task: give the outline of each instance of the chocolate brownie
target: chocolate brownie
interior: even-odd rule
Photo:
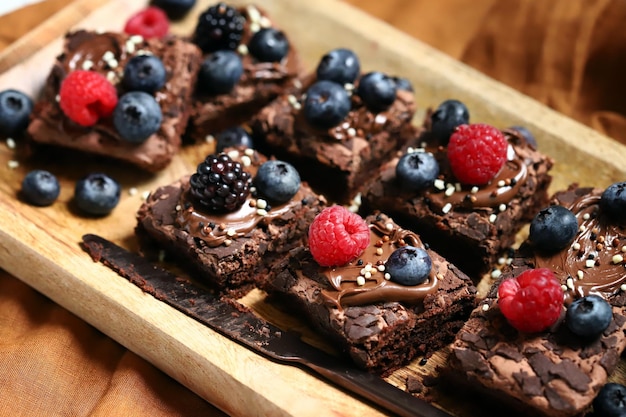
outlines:
[[[296,308],[308,319],[313,327],[333,340],[358,366],[384,375],[406,364],[418,355],[431,353],[449,344],[475,305],[475,287],[466,275],[424,244],[415,233],[402,229],[383,213],[377,213],[366,218],[371,236],[369,247],[354,261],[340,267],[322,267],[314,260],[307,246],[295,248],[275,269],[275,273],[267,282],[267,290],[270,296],[291,309]],[[432,266],[425,282],[415,285],[403,285],[388,279],[381,270],[392,252],[403,245],[409,245],[426,250],[432,262]]]
[[[193,107],[187,134],[194,141],[203,141],[225,129],[243,124],[249,121],[252,116],[276,97],[286,91],[295,88],[300,82],[298,78],[302,71],[302,66],[295,46],[290,43],[287,55],[277,62],[264,62],[253,55],[247,46],[253,36],[261,30],[271,28],[276,29],[288,41],[286,35],[276,27],[265,11],[253,5],[238,7],[231,6],[233,11],[242,23],[241,38],[237,45],[230,45],[241,58],[243,69],[241,77],[230,92],[219,94],[208,93],[203,89],[202,82],[198,83],[193,99]],[[197,28],[192,40],[205,49],[210,48],[204,45],[204,40],[208,35]],[[211,59],[211,51],[205,51],[204,59]],[[198,25],[206,20],[201,15]],[[231,7],[220,3],[225,10]]]
[[[455,180],[451,172],[444,147],[433,144],[427,135],[423,136],[417,147],[406,152],[431,152],[439,164],[439,175],[432,185],[419,191],[407,190],[396,177],[396,166],[404,153],[399,154],[381,167],[362,188],[362,214],[374,210],[384,211],[405,227],[416,231],[436,250],[470,276],[477,282],[488,269],[492,267],[501,253],[515,242],[516,234],[548,201],[547,189],[551,182],[550,170],[554,162],[529,144],[518,131],[507,129],[503,131],[508,142],[507,161],[491,181],[484,186],[470,186],[462,184]]]
[[[28,131],[33,140],[38,143],[67,147],[126,161],[148,171],[156,172],[166,167],[181,145],[181,136],[186,126],[189,113],[189,102],[201,60],[201,53],[195,45],[174,37],[168,37],[161,40],[110,32],[101,33],[83,30],[79,30],[66,34],[62,53],[58,56],[48,77],[41,97],[36,103]],[[111,117],[100,119],[94,126],[84,127],[70,120],[59,107],[58,96],[61,83],[70,72],[76,70],[88,70],[103,74],[115,85],[120,97],[126,91],[121,81],[126,63],[133,57],[141,54],[152,54],[161,59],[166,70],[166,81],[164,86],[153,94],[162,111],[162,121],[158,130],[141,143],[133,143],[122,138],[117,131]]]
[[[286,203],[270,205],[260,205],[267,202],[253,194],[248,194],[240,208],[227,212],[209,210],[197,201],[191,193],[190,177],[187,176],[171,184],[157,188],[138,211],[136,232],[141,241],[154,244],[182,260],[182,264],[190,265],[202,280],[223,293],[234,296],[242,295],[268,276],[270,268],[274,262],[286,255],[288,251],[303,244],[309,224],[325,204],[325,200],[311,191],[307,184],[302,181],[297,192]],[[227,154],[235,161],[240,161],[244,170],[254,176],[261,165],[266,161],[266,157],[251,149],[230,149]]]
[[[402,89],[397,89],[396,98],[388,109],[378,112],[369,110],[357,94],[351,93],[358,88],[358,80],[352,85],[347,85],[351,108],[342,121],[330,128],[320,128],[309,122],[303,113],[303,103],[306,98],[307,88],[315,81],[309,76],[302,91],[283,95],[274,101],[253,118],[251,125],[255,138],[259,140],[259,146],[267,152],[296,164],[303,176],[315,190],[326,195],[329,199],[346,205],[355,196],[362,185],[383,162],[390,158],[407,143],[419,136],[418,130],[412,123],[416,108],[413,92]]]
[[[626,228],[611,222],[601,212],[599,202],[602,191],[598,189],[574,187],[554,195],[552,203],[565,206],[575,214],[580,227],[573,240],[565,249],[550,253],[538,251],[530,241],[523,242],[509,269],[491,289],[486,297],[475,310],[454,341],[449,361],[451,372],[448,376],[453,380],[481,390],[512,405],[517,409],[548,416],[567,416],[582,415],[614,370],[626,345],[626,293],[623,286],[626,280],[623,257]],[[567,309],[573,300],[591,294],[596,294],[607,300],[612,308],[612,319],[608,327],[599,335],[586,339],[575,335],[566,324],[566,315],[564,310],[556,323],[544,331],[530,334],[518,331],[506,320],[498,305],[498,287],[504,281],[519,276],[522,272],[536,268],[550,268],[562,284],[564,295],[564,303]]]

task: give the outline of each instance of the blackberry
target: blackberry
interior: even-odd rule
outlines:
[[[243,205],[250,192],[250,188],[252,180],[250,173],[243,170],[242,165],[238,162],[234,161],[225,153],[207,155],[205,160],[197,166],[197,172],[192,175],[190,179],[190,190],[191,194],[201,205],[210,210],[217,211],[224,211],[228,212],[236,210]]]
[[[235,50],[241,42],[245,19],[236,9],[221,2],[210,7],[199,16],[198,22],[194,32],[193,41],[198,46],[206,53],[210,53],[219,50]]]

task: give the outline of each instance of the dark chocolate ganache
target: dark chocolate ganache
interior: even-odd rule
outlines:
[[[379,214],[369,226],[371,237],[370,244],[359,258],[343,266],[322,268],[321,273],[325,275],[333,289],[322,290],[322,297],[326,303],[339,309],[344,306],[370,304],[376,302],[390,302],[394,301],[418,304],[429,294],[434,293],[438,287],[438,282],[447,272],[447,264],[440,262],[433,262],[431,270],[427,279],[424,283],[413,286],[409,286],[396,283],[390,280],[384,269],[385,263],[394,250],[405,245],[424,248],[423,244],[415,233],[402,229],[386,216]]]
[[[549,255],[535,253],[535,268],[551,268],[564,285],[566,304],[577,298],[593,294],[598,295],[607,299],[618,292],[626,282],[626,269],[623,259],[626,254],[626,232],[623,227],[608,222],[605,216],[601,215],[599,205],[601,192],[595,189],[591,194],[579,197],[567,207],[575,214],[579,224],[579,230],[570,246],[565,250]]]
[[[519,156],[511,141],[525,143],[515,138],[516,132],[506,130],[504,134],[508,142],[506,162],[497,174],[486,185],[474,186],[442,181],[437,182],[433,187],[424,193],[424,197],[428,198],[433,206],[441,210],[448,211],[457,207],[475,208],[480,207],[496,207],[500,205],[509,203],[518,193],[520,188],[525,182],[527,178],[527,167],[523,157]],[[447,150],[443,147],[432,148],[426,147],[426,151],[433,153],[440,166],[440,172],[444,173],[444,177],[450,177],[447,173],[451,172],[447,156]]]
[[[264,204],[264,200],[250,196],[237,211],[222,213],[209,211],[193,204],[194,200],[189,193],[190,184],[186,182],[178,204],[175,221],[178,227],[187,232],[193,237],[201,239],[210,247],[232,244],[233,240],[245,236],[255,229],[259,223],[272,220],[287,215],[296,205],[301,203],[306,197],[301,187],[290,201],[283,204],[269,207]],[[259,167],[266,159],[257,152],[250,149],[243,151],[232,151],[228,152],[232,159],[241,163],[245,170],[250,172],[253,178]]]

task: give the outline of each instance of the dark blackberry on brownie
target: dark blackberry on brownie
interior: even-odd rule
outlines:
[[[179,259],[200,279],[223,294],[241,296],[271,276],[270,268],[291,250],[304,244],[308,227],[313,218],[326,204],[325,200],[316,194],[294,174],[295,169],[282,161],[270,160],[249,147],[226,148],[225,152],[209,156],[198,165],[196,172],[169,185],[157,188],[138,211],[136,232],[146,249],[155,248],[164,249],[167,254]],[[263,178],[265,169],[270,170],[271,181]]]

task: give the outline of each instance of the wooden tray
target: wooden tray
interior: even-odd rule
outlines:
[[[1,144],[0,153],[0,266],[152,363],[230,415],[314,416],[323,415],[380,415],[384,413],[300,369],[271,362],[228,340],[139,290],[101,265],[95,263],[77,246],[83,233],[98,233],[130,249],[136,249],[133,234],[135,214],[144,193],[193,171],[207,151],[202,146],[186,147],[167,170],[154,176],[74,153],[59,151],[25,157],[23,146],[13,150]],[[499,126],[524,125],[536,134],[541,149],[555,158],[553,191],[572,183],[601,186],[626,179],[626,147],[550,110],[544,106],[485,76],[339,1],[256,0],[256,4],[264,8],[290,36],[310,69],[324,52],[336,47],[348,46],[360,55],[364,69],[375,69],[408,77],[414,84],[421,117],[426,108],[449,98],[459,98],[469,106],[473,120]],[[120,30],[127,16],[145,6],[146,0],[78,0],[0,55],[0,89],[17,88],[35,96],[40,89],[54,58],[61,50],[60,36],[71,27]],[[76,179],[97,169],[107,172],[119,180],[124,189],[122,201],[111,215],[103,219],[83,218],[73,212],[70,204]],[[23,176],[32,168],[46,168],[57,174],[62,183],[61,197],[53,206],[44,208],[31,207],[19,201],[17,195]],[[243,300],[260,314],[283,326],[300,328],[315,343],[320,342],[302,324],[283,316],[263,299],[263,293],[254,292]],[[439,406],[461,417],[487,415],[477,402],[438,392],[435,388],[430,390]],[[407,376],[433,373],[446,359],[445,349],[420,366],[418,361],[388,377],[389,382],[404,389]],[[191,16],[172,27],[175,33],[190,33],[199,13],[214,1],[200,0]],[[234,5],[245,1],[231,0]]]

